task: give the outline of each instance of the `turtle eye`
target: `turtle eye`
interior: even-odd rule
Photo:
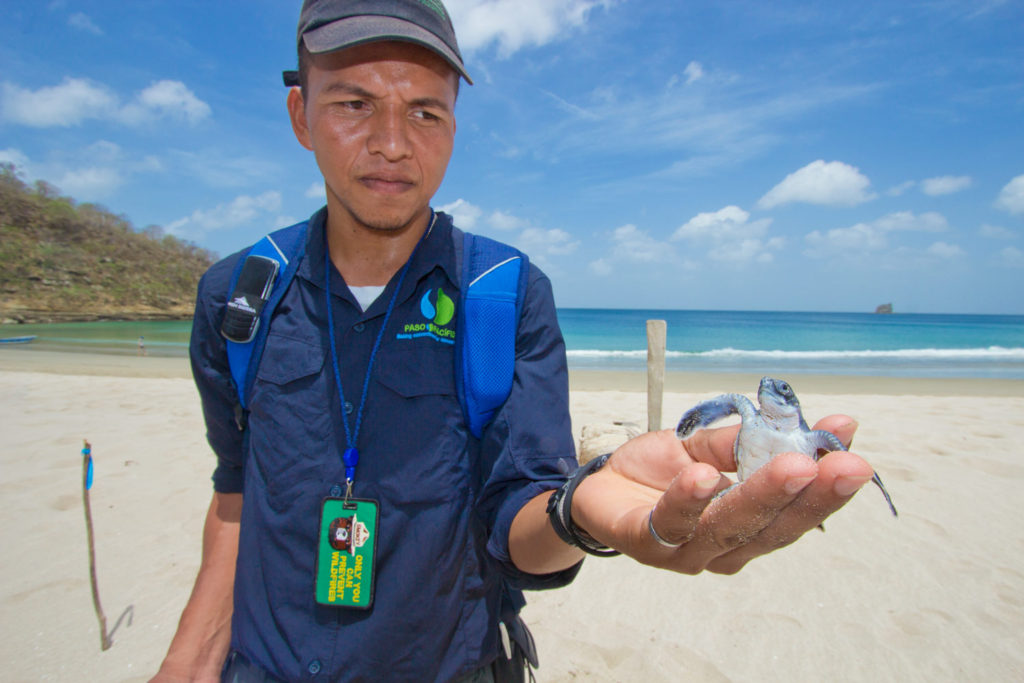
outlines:
[[[792,390],[789,384],[785,382],[780,382],[779,389],[784,394],[791,394]]]

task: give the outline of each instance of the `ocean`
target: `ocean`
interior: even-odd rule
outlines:
[[[666,365],[669,371],[774,374],[810,373],[879,376],[999,378],[1024,379],[1024,315],[1003,315],[818,313],[804,312],[561,309],[557,311],[566,341],[570,368],[643,371],[646,363],[646,320],[659,319],[667,321]],[[0,326],[0,338],[37,334],[37,341],[23,346],[41,350],[81,351],[135,355],[142,335],[149,355],[186,356],[191,322],[111,322]],[[16,352],[16,347],[0,346],[0,353]]]

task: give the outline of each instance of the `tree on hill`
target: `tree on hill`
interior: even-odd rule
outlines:
[[[12,164],[0,164],[0,319],[24,321],[114,319],[169,319],[190,317],[194,304],[195,290],[199,277],[217,259],[214,253],[166,233],[158,225],[136,230],[128,219],[92,202],[79,204],[45,181],[36,181],[31,187],[21,180]]]

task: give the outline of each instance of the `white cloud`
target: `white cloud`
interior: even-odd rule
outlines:
[[[634,224],[625,224],[612,231],[612,259],[635,263],[650,263],[669,262],[675,260],[674,249],[668,244],[654,238],[647,232],[640,229]]]
[[[783,250],[786,241],[781,237],[774,237],[767,240],[751,239],[745,239],[729,244],[721,244],[710,250],[708,254],[712,260],[740,265],[750,263],[770,263],[774,261],[774,253]]]
[[[281,204],[281,194],[275,191],[269,191],[257,196],[241,195],[231,201],[208,210],[198,209],[189,216],[176,220],[166,226],[166,231],[170,234],[193,237],[212,231],[234,228],[239,226],[266,223],[267,216],[279,212]]]
[[[944,216],[936,212],[927,212],[917,215],[909,211],[902,211],[888,214],[876,220],[873,225],[886,232],[901,231],[934,232],[942,232],[949,229],[948,223]]]
[[[101,37],[105,33],[99,26],[95,24],[89,16],[81,12],[76,12],[68,17],[68,25],[72,27]]]
[[[481,208],[460,198],[437,209],[451,215],[455,225],[462,229],[494,235],[495,232],[516,233],[512,235],[499,235],[499,240],[512,244],[527,254],[532,260],[541,265],[550,265],[550,257],[572,254],[580,244],[567,232],[560,229],[547,229],[536,227],[529,221],[503,211],[497,210],[487,213]]]
[[[503,211],[497,210],[485,215],[485,210],[460,198],[444,206],[437,207],[439,210],[451,215],[456,226],[466,230],[483,229],[489,229],[506,232],[530,228],[530,222]]]
[[[476,228],[477,222],[483,214],[483,210],[461,198],[460,198],[451,203],[438,207],[439,210],[451,216],[455,225],[460,228],[465,230],[472,231]]]
[[[306,191],[305,190],[304,197],[312,199],[316,199],[324,201],[326,200],[326,188],[323,181],[314,181]]]
[[[805,236],[805,241],[809,248],[808,253],[815,256],[824,255],[835,255],[847,252],[874,252],[884,249],[888,243],[883,231],[869,224],[859,223],[847,228],[831,229],[825,233],[815,230]]]
[[[921,182],[921,191],[930,196],[937,196],[955,193],[967,188],[972,184],[972,179],[968,176],[943,176],[926,179]]]
[[[1003,187],[995,203],[996,207],[1003,209],[1013,214],[1024,213],[1024,175],[1018,175],[1010,181],[1007,185]]]
[[[144,112],[162,114],[185,119],[192,123],[196,123],[208,117],[211,112],[209,105],[199,99],[180,81],[160,80],[152,84],[139,93],[137,100]]]
[[[107,197],[131,179],[135,174],[162,170],[161,162],[156,157],[148,156],[138,159],[127,157],[120,146],[110,141],[99,140],[83,148],[62,150],[59,158],[44,161],[32,160],[18,149],[10,148],[0,151],[0,162],[13,163],[29,182],[39,179],[44,180],[78,201],[97,201]]]
[[[949,244],[941,241],[934,243],[927,248],[926,253],[930,256],[943,260],[952,260],[961,258],[966,256],[966,252],[957,245]]]
[[[896,232],[945,232],[949,227],[945,218],[940,214],[932,212],[916,215],[911,212],[896,212],[881,217],[869,223],[858,223],[850,227],[833,229],[823,232],[815,230],[804,236],[808,248],[804,253],[810,256],[848,256],[856,254],[876,254],[890,249],[890,234]],[[935,251],[933,257],[945,252],[947,258],[951,252],[949,245],[939,242],[931,246]]]
[[[111,116],[116,110],[118,98],[105,87],[86,80],[68,77],[59,85],[31,91],[9,83],[2,84],[2,102],[0,106],[0,114],[4,120],[34,127],[71,126],[90,118],[103,118]]]
[[[566,38],[572,29],[577,29],[584,25],[589,12],[596,7],[608,3],[589,0],[447,0],[446,5],[450,12],[459,40],[460,47],[467,52],[483,49],[493,44],[497,45],[498,54],[504,58],[527,46],[541,46],[553,41]]]
[[[979,229],[979,234],[983,237],[994,239],[1005,240],[1014,239],[1018,236],[1014,232],[1005,227],[986,224],[982,224]]]
[[[606,259],[601,258],[591,262],[588,265],[589,270],[595,274],[602,277],[606,277],[610,275],[614,272],[614,266]]]
[[[526,229],[521,233],[516,241],[516,245],[532,259],[540,263],[545,263],[553,256],[564,256],[575,252],[579,245],[579,241],[575,240],[569,232],[559,229],[552,229],[548,230],[530,227]]]
[[[487,217],[487,222],[489,226],[501,231],[508,231],[525,228],[527,224],[524,220],[503,211],[496,210]]]
[[[817,160],[789,175],[760,199],[757,206],[765,209],[792,202],[802,202],[814,204],[836,206],[853,206],[873,199],[875,195],[869,191],[870,180],[854,167],[838,161],[828,162]]]
[[[704,77],[704,70],[701,64],[696,61],[690,61],[684,71],[686,78],[686,84],[688,85]]]
[[[266,157],[250,155],[240,157],[226,156],[219,150],[204,149],[199,151],[185,150],[174,150],[170,152],[174,168],[183,174],[197,179],[210,186],[231,188],[250,187],[274,182],[281,172],[280,167]]]
[[[677,229],[672,236],[672,240],[715,241],[731,241],[761,237],[771,223],[771,219],[762,219],[749,223],[749,213],[734,205],[729,205],[715,212],[699,213]]]
[[[885,192],[886,195],[893,197],[900,196],[917,184],[916,181],[910,180],[912,181],[906,181],[891,188]]]
[[[1024,251],[1012,246],[1008,246],[1000,251],[998,257],[998,262],[1005,267],[1024,269]]]
[[[714,212],[700,213],[678,228],[672,236],[672,241],[685,240],[695,244],[710,244],[708,256],[716,261],[738,264],[754,262],[765,263],[774,260],[774,252],[780,251],[785,246],[785,240],[780,237],[766,238],[767,231],[772,222],[770,218],[749,221],[750,214],[737,206],[731,205]]]
[[[55,185],[63,192],[79,200],[93,201],[108,196],[124,183],[124,176],[113,167],[90,166],[85,168],[69,169],[56,179]]]
[[[75,126],[89,119],[103,120],[130,125],[147,123],[165,116],[184,119],[193,124],[210,116],[210,107],[200,100],[181,82],[165,80],[155,82],[140,92],[126,104],[122,104],[119,97],[105,86],[85,79],[67,77],[61,84],[32,90],[7,82],[1,85],[0,119],[10,122],[38,128]]]
[[[20,171],[26,171],[30,159],[19,150],[14,148],[0,149],[0,163],[7,163],[12,164]]]

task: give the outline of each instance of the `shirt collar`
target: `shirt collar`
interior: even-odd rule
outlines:
[[[414,289],[417,282],[428,274],[435,268],[440,267],[452,284],[458,283],[459,275],[456,271],[455,255],[452,239],[452,218],[443,212],[435,212],[433,225],[416,252],[404,285],[399,299],[403,299],[411,294],[410,288]],[[326,247],[325,230],[328,207],[324,206],[310,217],[306,240],[305,256],[297,269],[296,273],[322,290],[324,281],[324,259]]]

